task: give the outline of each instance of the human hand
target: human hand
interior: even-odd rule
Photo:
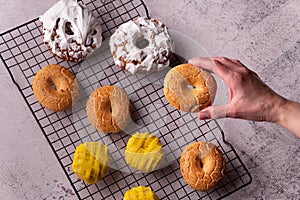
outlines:
[[[228,117],[233,118],[237,118],[256,121],[265,121],[276,122],[278,117],[276,112],[279,107],[288,101],[276,93],[270,88],[259,78],[257,74],[249,69],[239,61],[222,57],[217,57],[215,58],[193,58],[188,62],[194,65],[211,71],[217,75],[225,81],[229,87],[230,101],[225,105],[214,105],[206,108],[200,111],[199,116],[200,119],[207,119],[212,118],[214,119]]]

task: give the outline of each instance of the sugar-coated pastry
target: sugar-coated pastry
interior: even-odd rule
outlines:
[[[146,72],[154,71],[169,65],[169,61],[174,47],[173,43],[167,29],[166,25],[159,21],[154,19],[150,19],[142,17],[138,17],[121,25],[115,32],[111,37],[109,45],[116,65],[129,72],[133,74],[135,73]],[[138,42],[143,39],[148,41],[149,44],[142,48],[139,46]]]
[[[164,82],[164,93],[167,100],[173,107],[182,111],[187,112],[198,112],[203,109],[211,105],[213,102],[216,94],[217,86],[215,79],[207,72],[201,69],[190,64],[183,64],[175,67],[170,70],[165,77]]]
[[[216,146],[211,143],[207,142],[197,142],[191,144],[186,147],[181,156],[180,161],[180,167],[182,175],[184,179],[188,184],[188,185],[194,189],[202,191],[206,191],[215,187],[218,183],[224,176],[225,168],[225,160],[221,151]]]
[[[70,71],[66,68],[62,66],[54,64],[52,64],[45,67],[38,72],[35,76],[32,85],[34,94],[38,101],[45,107],[50,110],[55,111],[63,111],[68,109],[72,107],[72,103],[76,100],[79,92],[79,87],[76,81],[75,75]]]
[[[127,191],[124,196],[123,200],[159,200],[158,196],[154,193],[150,187],[138,186],[139,187],[135,187]]]
[[[96,48],[100,47],[102,42],[102,30],[100,25],[98,21],[88,9],[88,8],[75,0],[60,0],[55,4],[40,17],[40,21],[42,22],[42,30],[43,34],[44,42],[49,48],[53,54],[65,60],[77,62],[82,60],[88,55],[93,52]]]
[[[98,130],[104,133],[116,133],[124,130],[130,121],[131,118],[130,113],[130,104],[127,95],[124,90],[116,86],[105,86],[97,89],[89,96],[86,106],[86,110],[88,118],[92,125]]]
[[[98,182],[101,178],[103,178],[108,171],[109,169],[109,165],[111,162],[111,158],[109,154],[109,151],[107,146],[99,142],[86,142],[76,147],[76,150],[74,155],[74,159],[72,164],[72,168],[77,177],[89,184],[93,184]]]
[[[127,143],[125,151],[125,159],[127,163],[127,164],[140,171],[145,172],[150,172],[156,169],[158,165],[162,159],[164,155],[164,154],[160,140],[155,136],[151,134],[147,133],[140,133],[138,132],[133,135],[130,138]]]

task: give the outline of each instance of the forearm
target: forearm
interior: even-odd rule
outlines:
[[[300,137],[300,103],[294,102],[286,99],[275,92],[264,83],[255,72],[251,71],[239,61],[222,57],[217,57],[213,58],[194,58],[188,61],[194,65],[212,71],[219,76],[226,82],[230,89],[230,101],[225,105],[217,106],[213,105],[200,111],[199,118],[202,119],[226,117],[238,118],[257,121],[266,121],[279,124],[292,132],[297,136]]]
[[[281,106],[280,107],[278,110],[277,115],[278,113],[278,120],[274,122],[286,128],[295,134],[296,136],[300,137],[300,103],[288,100],[286,103]]]

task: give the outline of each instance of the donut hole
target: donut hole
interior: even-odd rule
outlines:
[[[148,45],[149,47],[150,42],[146,39],[143,37],[139,37],[135,42],[135,46],[140,49],[143,49],[147,47]]]
[[[72,29],[72,25],[71,22],[66,22],[65,25],[65,33],[69,35],[74,35],[74,33]]]
[[[200,168],[203,168],[203,163],[201,159],[198,160],[200,160],[199,165],[200,163]]]
[[[51,81],[50,85],[53,90],[57,90],[56,85],[52,82]]]
[[[185,81],[182,81],[181,86],[181,88],[186,88],[188,90],[192,90],[196,88],[196,87],[187,80],[183,80]]]
[[[185,86],[190,90],[192,90],[196,88],[194,85],[192,85],[189,84]]]
[[[57,82],[52,80],[53,79],[49,79],[48,82],[48,83],[50,87],[50,89],[54,90],[54,91],[63,93],[67,91],[67,89],[63,87],[62,86],[61,84]]]
[[[91,32],[91,35],[96,35],[97,34],[97,30],[95,29],[94,28]]]
[[[62,88],[59,87],[59,86],[57,87],[55,84],[55,83],[52,82],[50,85],[53,90],[58,92],[64,93],[66,91]],[[59,88],[58,88],[59,87]]]

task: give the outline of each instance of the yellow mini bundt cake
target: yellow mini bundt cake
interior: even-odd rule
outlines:
[[[159,200],[159,199],[155,193],[154,193],[150,187],[138,186],[139,187],[135,187],[130,190],[129,190],[125,193],[124,198],[123,200]]]
[[[162,159],[164,155],[163,148],[162,150],[162,145],[159,139],[153,135],[148,133],[140,133],[138,132],[131,136],[131,137],[128,141],[125,151],[125,157],[127,164],[138,170],[139,170],[143,172],[150,172],[154,170]]]
[[[89,184],[93,184],[99,181],[107,173],[109,169],[108,165],[110,164],[111,160],[109,153],[108,147],[105,145],[99,142],[86,142],[77,146],[74,156],[74,159],[72,164],[72,168],[75,173],[78,177],[79,178]]]

